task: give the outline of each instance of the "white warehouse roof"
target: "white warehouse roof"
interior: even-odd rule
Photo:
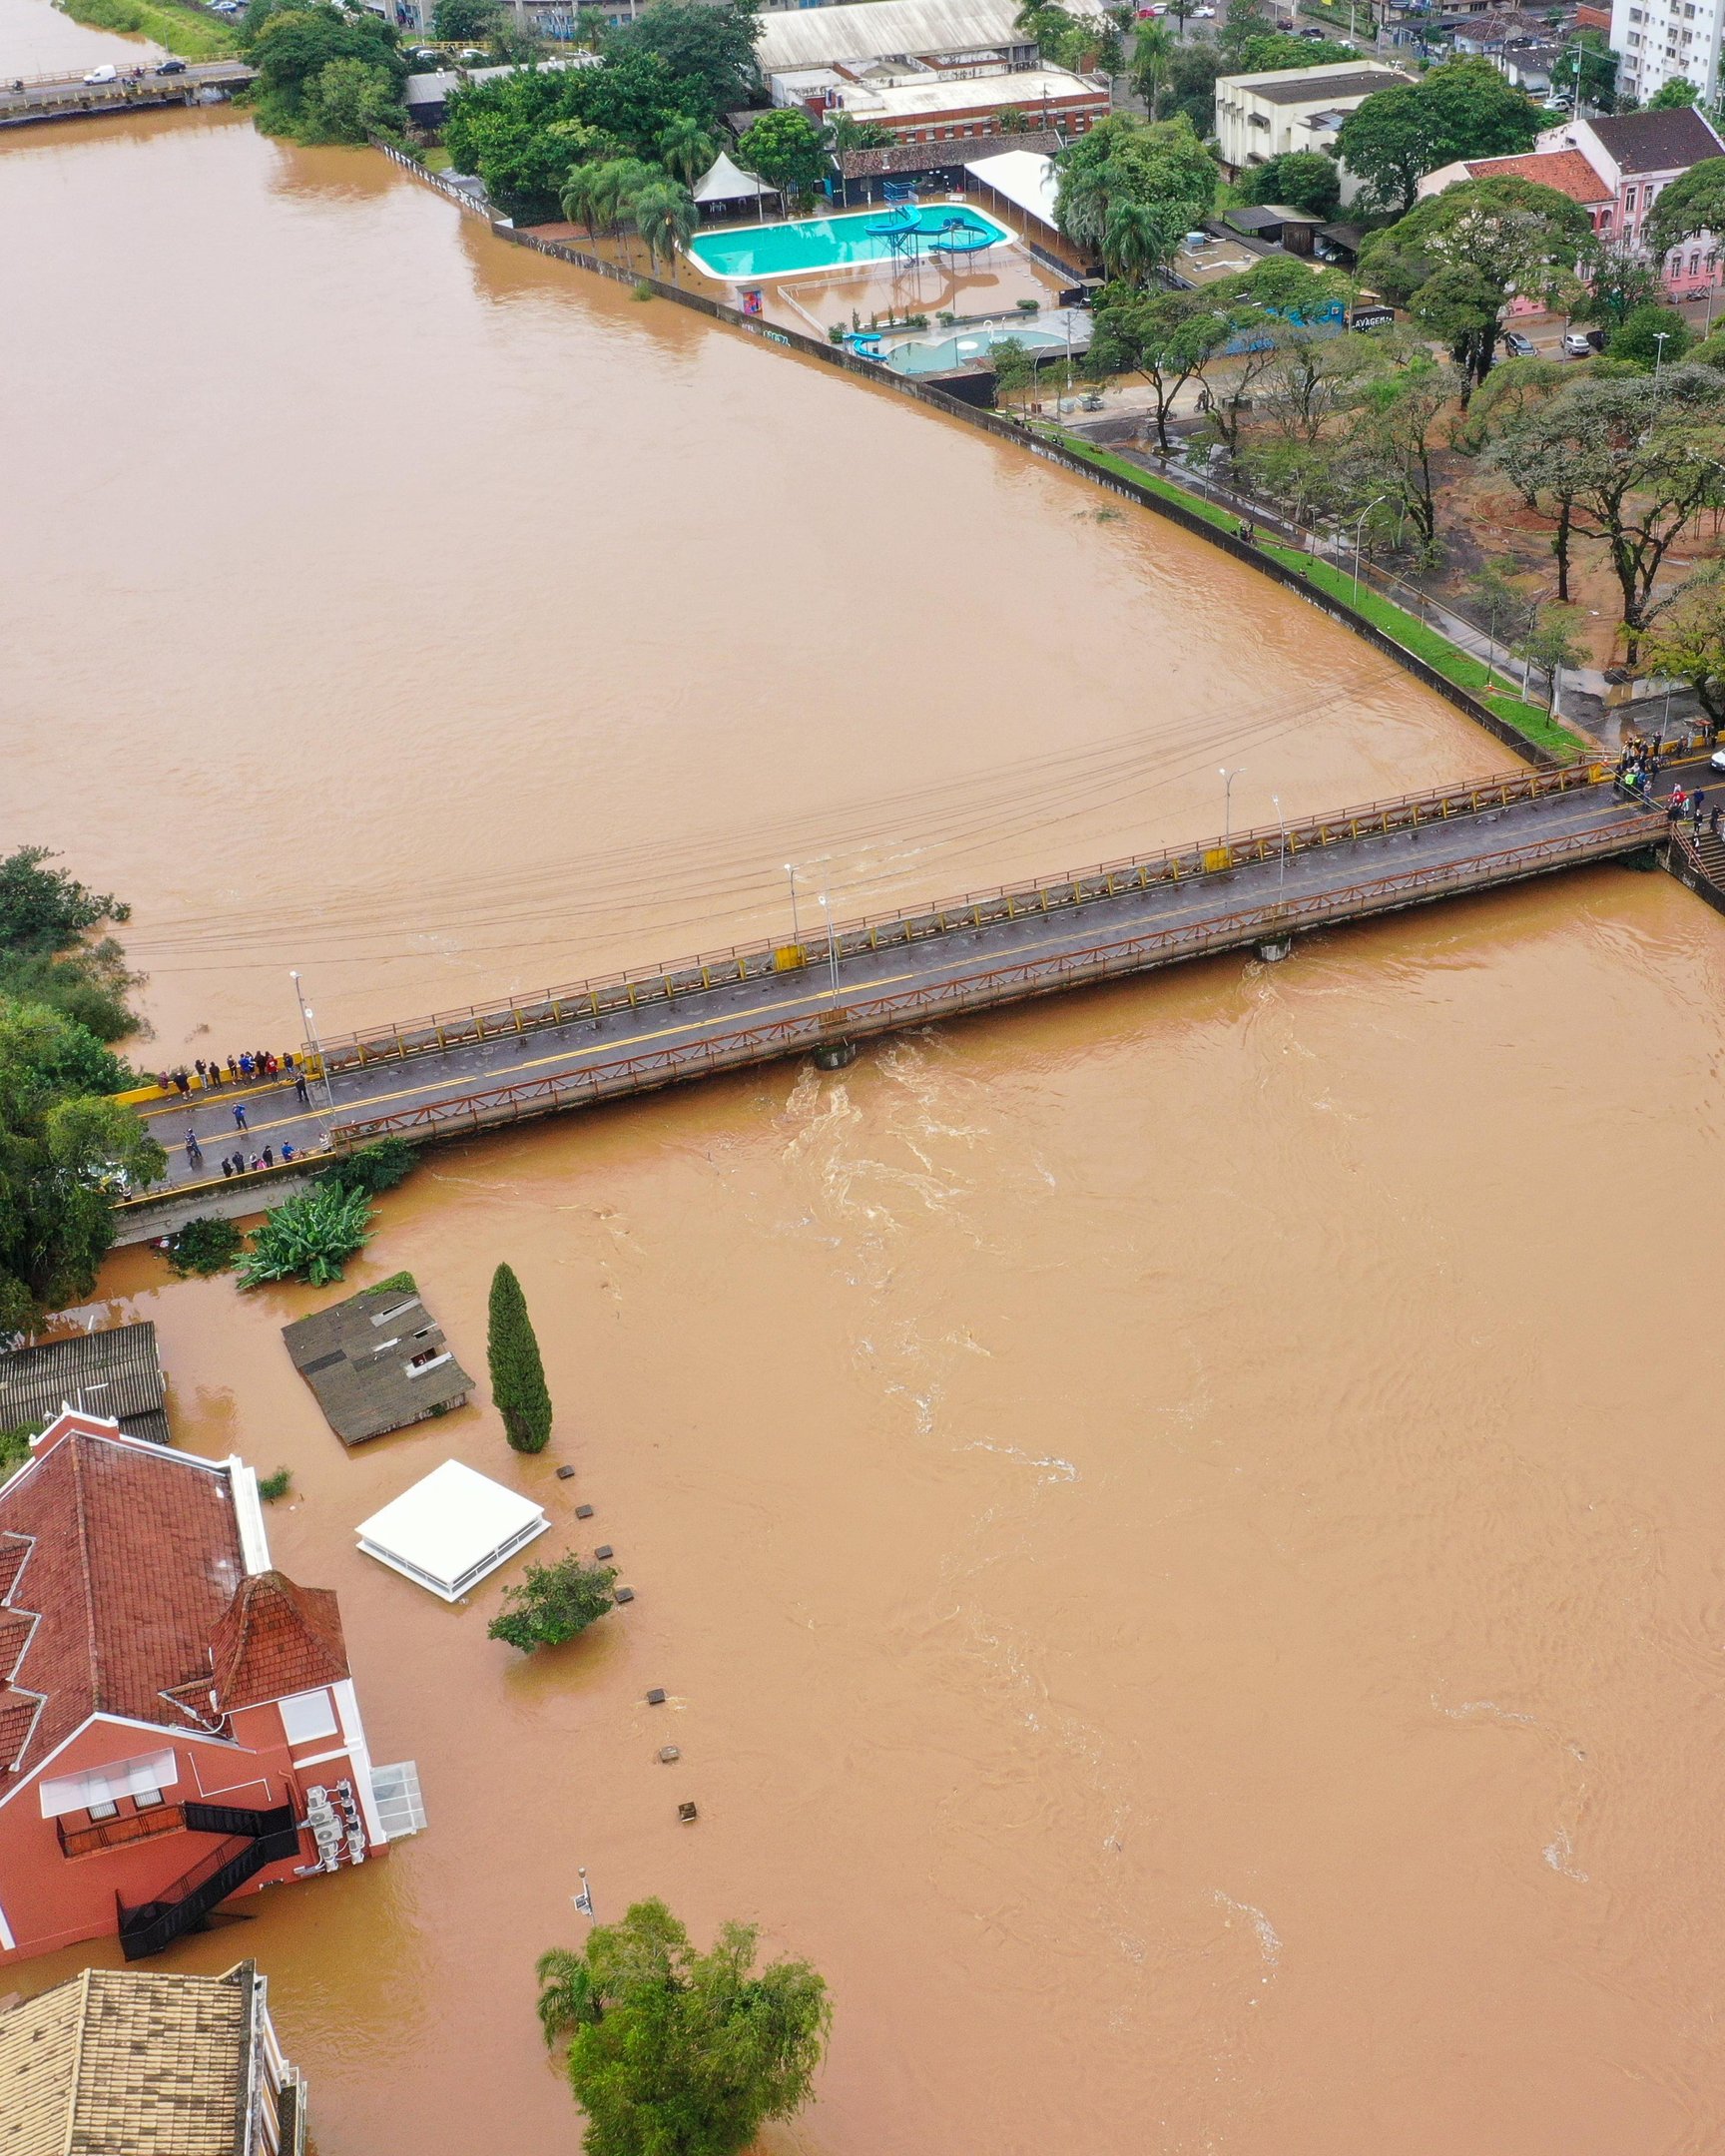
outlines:
[[[452,1603],[551,1525],[539,1505],[452,1458],[432,1471],[358,1526],[358,1548]]]
[[[763,15],[755,49],[762,75],[847,61],[869,60],[893,54],[929,54],[992,49],[1031,42],[1017,24],[1018,0],[842,0],[842,4],[795,9]],[[1070,13],[1100,16],[1099,0],[1064,0]]]

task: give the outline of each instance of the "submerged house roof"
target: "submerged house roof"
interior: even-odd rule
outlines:
[[[466,1401],[474,1380],[463,1370],[415,1289],[385,1286],[369,1289],[285,1328],[282,1336],[296,1368],[311,1388],[329,1424],[345,1445],[356,1445]]]
[[[119,1423],[125,1433],[166,1445],[172,1440],[165,1408],[165,1384],[153,1322],[146,1321],[72,1336],[0,1355],[0,1431],[47,1423],[67,1406]]]
[[[0,2014],[0,2141],[8,2156],[249,2156],[264,2145],[249,2096],[266,2077],[254,2055],[269,2024],[255,1963],[244,1962],[220,1976],[92,1968]]]

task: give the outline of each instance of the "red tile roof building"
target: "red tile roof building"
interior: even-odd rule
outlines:
[[[30,1461],[0,1490],[0,1963],[118,1931],[129,1957],[156,1950],[231,1894],[364,1859],[389,1840],[374,1797],[373,1774],[332,1592],[300,1588],[272,1567],[255,1475],[240,1459],[212,1462],[125,1434],[116,1423],[66,1411],[36,1440]]]

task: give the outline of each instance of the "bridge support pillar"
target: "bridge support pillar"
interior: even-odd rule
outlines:
[[[1287,958],[1292,953],[1293,941],[1292,933],[1281,933],[1261,941],[1257,946],[1258,957],[1265,962],[1277,962]]]
[[[859,1052],[855,1043],[848,1040],[829,1040],[821,1043],[814,1049],[814,1060],[818,1068],[824,1071],[834,1071],[847,1067],[856,1060]]]

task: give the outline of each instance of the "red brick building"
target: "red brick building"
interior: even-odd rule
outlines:
[[[35,1442],[31,1459],[0,1492],[0,1963],[118,1932],[128,1959],[159,1951],[229,1897],[363,1861],[421,1823],[413,1768],[372,1769],[333,1593],[299,1587],[272,1566],[255,1475],[238,1457],[216,1463],[123,1433],[117,1424],[67,1410]]]

